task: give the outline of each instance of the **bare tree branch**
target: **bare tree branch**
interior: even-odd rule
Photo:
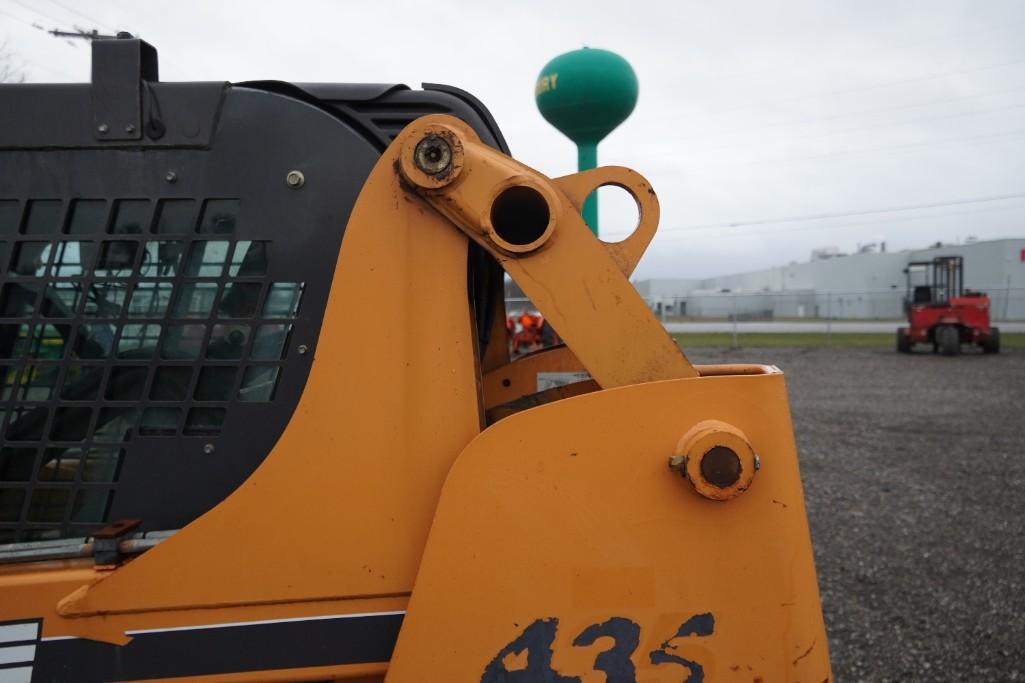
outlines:
[[[0,83],[21,83],[25,81],[25,74],[21,67],[15,63],[16,54],[8,48],[6,38],[0,44]]]

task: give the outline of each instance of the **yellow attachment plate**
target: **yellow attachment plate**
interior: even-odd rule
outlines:
[[[822,681],[832,678],[782,374],[766,367],[759,375],[711,376],[606,390],[553,403],[512,416],[486,429],[459,457],[446,483],[387,680],[394,683],[430,680],[495,682],[507,680],[679,682],[701,670],[705,681]],[[741,428],[762,457],[762,469],[747,492],[726,503],[702,498],[667,463],[681,437],[694,425],[713,416]]]
[[[629,236],[618,242],[603,242],[609,254],[628,278],[632,274],[655,234],[660,216],[660,208],[656,194],[645,178],[632,169],[616,166],[609,166],[587,170],[552,180],[577,210],[581,212],[585,199],[594,191],[603,186],[614,186],[625,190],[636,202],[638,210],[638,224]]]

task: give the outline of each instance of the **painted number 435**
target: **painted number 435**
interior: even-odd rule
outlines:
[[[525,628],[519,636],[503,648],[486,667],[480,683],[582,683],[579,677],[559,674],[552,668],[553,646],[558,626],[558,618],[537,619]],[[593,665],[594,670],[605,673],[607,683],[636,683],[636,668],[631,658],[640,643],[640,625],[624,617],[612,617],[604,622],[590,625],[578,634],[571,643],[575,647],[589,647],[602,637],[611,638],[612,646],[598,654]],[[714,630],[714,617],[710,612],[693,616],[683,622],[659,647],[647,654],[651,663],[676,665],[683,668],[681,683],[701,683],[705,680],[703,667],[697,662],[683,658],[674,653],[670,641],[679,637],[692,636],[703,637],[712,635]],[[511,670],[505,665],[509,655],[520,657],[526,651],[526,666]]]

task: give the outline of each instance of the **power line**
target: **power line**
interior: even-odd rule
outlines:
[[[669,228],[660,230],[656,233],[656,237],[684,237],[691,241],[703,241],[728,239],[740,237],[751,237],[812,230],[821,230],[825,231],[853,227],[860,228],[871,225],[886,224],[909,221],[930,220],[941,218],[1018,210],[1025,210],[1025,205],[1014,205],[1012,206],[994,207],[962,211],[935,212],[908,216],[897,216],[889,218],[824,225],[804,225],[786,228],[755,230],[748,230],[712,233],[704,232],[696,234],[690,231]],[[629,233],[602,235],[607,241],[625,238]]]
[[[116,33],[117,29],[103,22],[100,22],[84,14],[77,10],[62,3],[57,0],[47,0],[52,4],[62,8],[66,11],[76,15],[82,19],[92,24],[99,26]]]
[[[1005,194],[938,202],[894,206],[853,211],[833,212],[801,215],[785,217],[757,219],[719,223],[682,226],[675,228],[668,228],[664,230],[670,232],[700,230],[712,230],[727,229],[736,227],[768,224],[797,222],[897,212],[997,201],[1003,201],[1025,197],[1025,192],[1018,192]]]
[[[58,19],[51,15],[30,6],[18,0],[10,0],[10,1],[28,11],[31,13],[38,15],[58,24],[65,23],[60,19]]]
[[[733,167],[755,165],[767,163],[776,163],[781,164],[824,159],[850,155],[867,154],[878,152],[887,153],[936,145],[955,144],[965,142],[984,142],[1006,137],[1025,135],[1025,129],[1017,129],[999,133],[934,140],[917,143],[912,143],[896,145],[887,145],[849,150],[843,150],[815,155],[793,156],[762,159],[758,159],[738,164],[718,164],[722,166]]]
[[[97,29],[88,30],[75,26],[73,31],[66,31],[55,28],[47,31],[50,35],[60,38],[67,38],[93,40],[102,39],[112,39],[117,37],[114,35],[108,35],[100,34]],[[18,0],[10,0],[23,8],[40,16],[60,24],[64,23],[61,20],[36,8],[31,7]],[[45,30],[34,22],[31,26],[38,29]],[[62,7],[64,6],[54,0],[49,0]],[[75,14],[85,17],[81,13],[71,10]],[[68,40],[68,44],[74,47],[76,46]]]
[[[890,224],[899,222],[929,220],[951,217],[1018,210],[1025,210],[1025,206],[1013,206],[1011,207],[1000,207],[973,211],[953,212],[945,212],[933,215],[922,215],[867,222],[848,223],[827,226],[809,225],[769,230],[751,231],[743,233],[731,233],[727,235],[716,235],[705,233],[687,237],[687,242],[699,242],[718,241],[741,237],[757,237],[816,230],[827,232],[833,230],[851,228],[860,228],[880,224]],[[670,233],[669,237],[678,237],[687,233]]]
[[[675,138],[674,141],[685,144],[692,141],[706,141],[710,139],[735,137],[737,132],[755,132],[769,130],[775,128],[816,124],[856,117],[926,107],[930,106],[996,96],[1025,91],[1025,85],[983,93],[958,97],[936,99],[923,102],[869,109],[858,111],[841,113],[823,117],[809,117],[787,121],[780,121],[753,127],[740,127],[710,135],[693,135],[681,138]]]
[[[785,164],[806,161],[812,161],[837,157],[864,154],[897,152],[909,149],[928,147],[936,145],[955,144],[967,142],[988,142],[1007,137],[1019,136],[1025,134],[1025,128],[997,133],[962,137],[932,140],[923,142],[894,145],[886,145],[857,149],[843,150],[821,154],[757,159],[740,163],[723,163],[706,165],[706,167],[732,168],[770,163]],[[679,154],[648,157],[655,159],[664,158],[679,159]]]
[[[39,68],[43,69],[59,76],[74,79],[74,75],[64,70],[54,68],[41,64],[29,62],[24,62],[21,68],[29,70]],[[36,30],[45,31],[44,27],[19,17],[0,8],[0,14],[7,16]]]
[[[117,37],[112,35],[106,35],[100,34],[98,30],[94,29],[90,31],[75,26],[75,30],[71,31],[66,31],[55,28],[46,32],[58,38],[68,38],[94,40],[101,39],[111,39]],[[36,8],[31,7],[18,0],[10,0],[21,7],[42,17],[60,24],[63,22],[52,15],[44,12]],[[42,30],[46,30],[42,27],[34,23],[30,26]],[[74,47],[76,46],[68,40],[68,44]]]
[[[813,96],[847,94],[907,84],[939,79],[957,75],[961,75],[1025,64],[1025,59],[1017,59],[995,64],[943,72],[937,74],[893,80],[870,85],[830,91]]]
[[[4,10],[0,9],[0,13],[28,26],[37,29],[42,29],[38,26],[29,21],[8,12]]]
[[[934,74],[885,81],[869,85],[807,94],[794,97],[769,99],[753,101],[734,107],[716,112],[716,116],[735,111],[741,111],[764,105],[782,104],[819,97],[829,97],[839,95],[843,95],[908,84],[915,83],[990,70],[1025,64],[1025,59],[1017,59],[993,64],[942,72]]]
[[[889,224],[908,221],[933,220],[939,218],[1000,212],[1025,210],[1025,204],[998,206],[961,211],[944,211],[927,213],[908,216],[900,216],[871,220],[863,220],[827,225],[807,225],[764,232],[769,233],[797,231],[795,230],[821,229],[828,230],[838,228],[859,227],[882,224]],[[751,235],[762,234],[764,231],[748,231]]]
[[[898,48],[905,50],[927,44],[941,42],[950,42],[955,39],[979,35],[984,35],[1000,31],[1006,31],[1010,28],[1015,28],[1025,23],[1025,19],[1008,23],[1006,22],[976,30],[946,34],[942,36],[934,36],[911,42],[907,42],[902,39],[899,43],[884,43],[883,47]],[[716,82],[730,81],[753,77],[763,79],[770,75],[783,73],[788,74],[796,74],[822,72],[822,69],[799,68],[795,69],[778,69],[774,69],[721,74],[716,77]]]
[[[711,147],[693,148],[691,152],[702,153],[713,152],[719,150],[768,143],[789,143],[812,139],[823,138],[882,128],[895,127],[990,114],[1019,109],[1025,107],[1025,102],[1018,104],[937,116],[923,117],[901,121],[880,122],[837,130],[794,136],[787,138],[765,138],[755,141],[739,141],[734,143]]]
[[[1005,22],[977,30],[967,31],[948,34],[911,42],[900,42],[892,45],[892,47],[907,48],[938,42],[949,42],[955,39],[971,36],[984,35],[1017,27],[1025,24],[1025,20],[1017,20],[1019,21]]]

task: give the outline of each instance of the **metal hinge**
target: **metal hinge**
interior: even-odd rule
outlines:
[[[110,566],[117,565],[124,559],[124,555],[121,551],[119,545],[122,538],[142,525],[142,519],[124,519],[110,524],[96,532],[93,537],[93,556],[96,566]]]

